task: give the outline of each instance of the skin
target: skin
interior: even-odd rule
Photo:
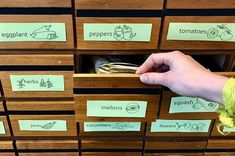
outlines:
[[[167,87],[177,94],[184,96],[200,97],[222,104],[222,93],[223,87],[228,78],[223,76],[217,75],[209,71],[197,62],[190,56],[182,53],[178,51],[173,52],[152,54],[139,68],[136,72],[136,74],[141,74],[140,79],[144,84],[150,84],[154,85],[159,84]]]

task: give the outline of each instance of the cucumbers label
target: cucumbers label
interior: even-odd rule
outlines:
[[[211,125],[211,120],[171,120],[157,119],[156,122],[152,122],[151,127],[151,132],[181,132],[196,133],[207,132],[209,131],[210,123]]]
[[[174,40],[193,41],[208,41],[227,42],[235,42],[235,24],[233,23],[171,23],[170,22],[167,36],[167,40]]]
[[[106,24],[96,23],[84,23],[83,27],[84,29],[84,40],[87,41],[127,41],[131,42],[130,41],[150,42],[151,38],[152,26],[152,24],[142,24],[124,23],[120,23],[110,24],[104,23]]]
[[[66,40],[66,28],[65,23],[0,23],[0,42],[19,42],[26,41],[37,42],[41,41],[52,42],[50,41],[57,42],[65,42]]]
[[[218,108],[219,104],[205,100],[201,98],[183,97],[172,97],[171,99],[169,113],[176,113],[193,112],[216,112]]]
[[[3,121],[0,121],[0,134],[2,135],[6,134],[5,127]]]
[[[88,100],[87,103],[87,116],[90,117],[129,117],[144,118],[146,113],[147,103],[146,101],[111,101],[107,100],[103,101],[97,100]]]
[[[18,123],[19,121],[19,126],[21,131],[67,131],[67,122],[64,120],[19,120]]]
[[[111,131],[126,131],[124,132],[133,131],[140,131],[141,127],[141,122],[84,122],[84,131],[87,132],[94,132]]]
[[[64,76],[62,75],[10,75],[11,85],[12,87],[12,91],[64,91]]]

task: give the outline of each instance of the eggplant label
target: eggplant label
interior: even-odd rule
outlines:
[[[66,28],[65,23],[0,23],[0,42],[24,42],[28,41],[33,42],[38,42],[42,41],[51,42],[66,42]]]
[[[110,24],[106,23],[105,24],[99,23],[85,23],[83,24],[84,34],[84,40],[87,41],[125,41],[132,42],[130,41],[141,42],[150,42],[151,38],[152,26],[152,24],[143,24],[123,23],[115,23]]]
[[[199,112],[216,112],[218,108],[219,104],[205,100],[201,98],[184,97],[182,96],[180,97],[172,97],[171,99],[169,113],[176,113]]]
[[[84,131],[87,132],[99,132],[112,131],[123,132],[121,131],[127,132],[140,131],[141,127],[141,122],[84,122]]]
[[[2,135],[6,134],[5,127],[3,121],[0,121],[0,134]]]
[[[146,101],[112,101],[106,100],[102,101],[98,100],[88,100],[87,103],[87,116],[90,117],[129,117],[144,118],[146,113],[147,103]]]
[[[151,128],[150,132],[181,132],[196,133],[207,132],[209,131],[210,123],[211,125],[211,120],[171,120],[157,119],[156,122],[152,122],[151,124]]]
[[[18,121],[19,125],[21,131],[67,131],[67,122],[64,120],[20,120]]]
[[[11,85],[12,87],[12,91],[64,91],[64,76],[62,75],[10,75]]]
[[[192,41],[204,41],[231,42],[235,42],[235,24],[233,23],[171,23],[170,22],[167,36],[167,40],[173,40]]]

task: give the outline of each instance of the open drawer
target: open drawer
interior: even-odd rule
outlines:
[[[139,75],[129,74],[74,74],[74,81],[75,87],[74,91],[75,95],[75,107],[76,121],[79,122],[135,122],[156,121],[158,111],[160,96],[160,86],[151,86],[142,84],[139,79]]]

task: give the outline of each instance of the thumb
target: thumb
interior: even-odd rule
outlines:
[[[167,85],[166,82],[166,73],[167,72],[163,73],[150,72],[148,73],[142,74],[140,77],[140,81],[146,84],[154,84],[154,85],[158,84],[166,86]]]

